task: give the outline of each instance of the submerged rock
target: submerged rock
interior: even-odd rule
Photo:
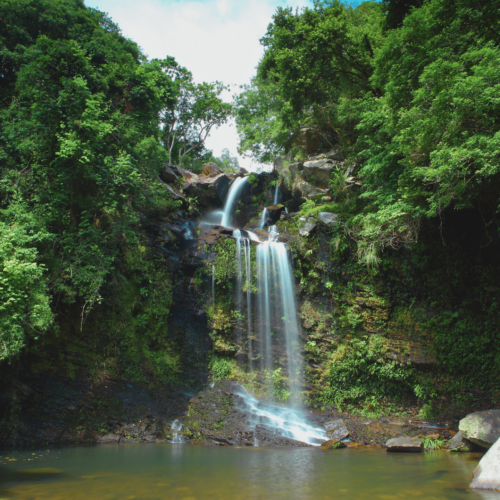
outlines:
[[[345,448],[346,444],[338,440],[334,439],[329,439],[331,440],[326,441],[320,445],[320,448],[324,450]]]
[[[422,452],[422,439],[415,437],[400,437],[398,438],[389,439],[386,443],[387,451],[390,452]]]
[[[343,419],[339,419],[331,421],[325,423],[324,426],[328,437],[332,440],[340,441],[345,438],[349,437],[349,431],[347,428]]]
[[[498,439],[490,448],[480,461],[473,474],[473,480],[469,486],[470,488],[477,489],[483,489],[496,490],[500,491],[500,439]]]
[[[460,421],[459,428],[464,438],[484,448],[490,448],[500,437],[500,410],[487,410],[470,414]]]

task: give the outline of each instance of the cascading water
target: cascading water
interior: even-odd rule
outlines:
[[[273,205],[277,205],[279,201],[279,188],[277,185],[276,187],[274,196]]]
[[[238,177],[232,184],[229,190],[222,214],[220,225],[227,227],[232,227],[233,221],[233,207],[238,199],[241,192],[248,178],[246,177]]]
[[[325,430],[320,427],[314,427],[307,422],[307,415],[300,409],[287,407],[274,404],[268,401],[257,399],[242,388],[237,393],[241,398],[238,403],[239,409],[246,413],[250,429],[255,430],[257,427],[261,430],[313,445],[319,445],[327,439]]]
[[[260,225],[259,227],[261,230],[264,229],[265,223],[266,218],[267,210],[268,209],[264,208],[262,213]]]
[[[173,436],[171,442],[172,443],[183,443],[184,441],[180,433],[181,429],[182,430],[183,423],[177,419],[176,419],[172,422],[171,429],[173,432]]]
[[[272,352],[273,334],[281,332],[284,338],[286,347],[286,361],[289,383],[290,399],[293,404],[300,404],[300,390],[302,385],[301,372],[301,358],[299,348],[299,328],[297,318],[292,271],[285,244],[278,241],[279,234],[275,225],[269,228],[269,240],[261,244],[257,248],[258,315],[260,320],[259,329],[261,341],[260,355],[261,359],[261,369],[274,370],[274,362]]]

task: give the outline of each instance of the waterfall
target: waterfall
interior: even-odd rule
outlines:
[[[232,217],[233,211],[233,206],[239,198],[240,193],[246,182],[248,178],[246,177],[238,177],[232,184],[229,191],[223,210],[220,224],[225,227],[232,227],[233,221]]]
[[[273,205],[277,205],[279,201],[279,188],[277,184],[276,186],[275,192],[274,196]]]
[[[257,248],[258,317],[259,321],[261,369],[275,370],[272,350],[273,336],[281,334],[284,339],[286,347],[286,365],[289,381],[290,400],[296,404],[300,403],[300,390],[302,385],[301,374],[301,361],[299,337],[299,330],[294,292],[294,281],[292,275],[292,270],[285,244],[278,242],[279,234],[275,225],[269,228],[269,241],[260,244]]]
[[[181,430],[183,425],[182,422],[177,419],[176,419],[172,422],[171,429],[173,432],[173,436],[171,442],[172,443],[183,443],[184,441],[180,433]]]
[[[237,247],[236,250],[236,301],[238,310],[243,317],[243,270],[245,274],[246,299],[247,303],[246,311],[247,313],[247,324],[248,354],[250,368],[252,365],[252,350],[251,327],[251,248],[250,241],[246,238],[242,239],[241,231],[237,229],[233,231],[233,237],[235,238]],[[243,347],[243,323],[241,319],[238,319],[237,326],[237,346]],[[242,264],[242,252],[244,259],[244,267]]]
[[[264,208],[262,213],[260,226],[259,227],[260,229],[264,229],[265,223],[266,218],[267,210],[268,209]]]

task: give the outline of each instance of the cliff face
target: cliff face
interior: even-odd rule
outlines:
[[[498,311],[500,267],[497,259],[499,242],[482,225],[480,211],[472,208],[466,216],[446,213],[446,224],[436,219],[421,229],[418,243],[407,249],[384,251],[376,267],[358,263],[355,243],[339,237],[346,230],[327,181],[331,168],[344,169],[347,189],[356,192],[355,168],[342,163],[333,153],[301,162],[282,165],[280,172],[250,176],[234,216],[237,225],[264,238],[266,233],[259,231],[263,207],[269,208],[264,223],[276,225],[293,258],[301,333],[306,402],[317,409],[376,417],[394,415],[413,421],[439,419],[453,423],[471,410],[493,406],[498,385]],[[261,374],[251,381],[245,347],[237,337],[242,319],[236,306],[237,294],[235,277],[236,245],[230,228],[198,225],[215,208],[221,208],[229,187],[245,171],[235,174],[211,173],[203,177],[178,179],[184,173],[180,169],[164,188],[180,200],[179,210],[167,217],[147,216],[141,222],[142,255],[130,254],[131,267],[109,284],[108,299],[95,309],[81,328],[77,311],[61,311],[58,330],[14,363],[2,367],[1,441],[4,445],[61,442],[105,441],[152,441],[169,439],[172,420],[187,413],[188,399],[210,381],[228,378],[244,385],[252,384],[260,394],[286,403],[286,372],[277,365],[270,377]],[[286,353],[277,333],[273,346],[278,360]],[[257,291],[253,275],[250,296],[254,302]],[[200,202],[185,194],[190,190]],[[278,206],[275,185],[279,183]],[[255,242],[250,251],[255,260]]]

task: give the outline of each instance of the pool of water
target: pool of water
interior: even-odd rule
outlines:
[[[500,500],[500,493],[471,491],[466,488],[480,456],[452,454],[443,451],[418,454],[390,454],[382,449],[364,447],[325,451],[315,448],[280,449],[260,448],[218,448],[175,444],[107,445],[31,451],[0,453],[0,499],[50,500],[129,499],[145,500],[162,499],[176,500],[201,499],[382,499],[454,499],[485,499]]]

